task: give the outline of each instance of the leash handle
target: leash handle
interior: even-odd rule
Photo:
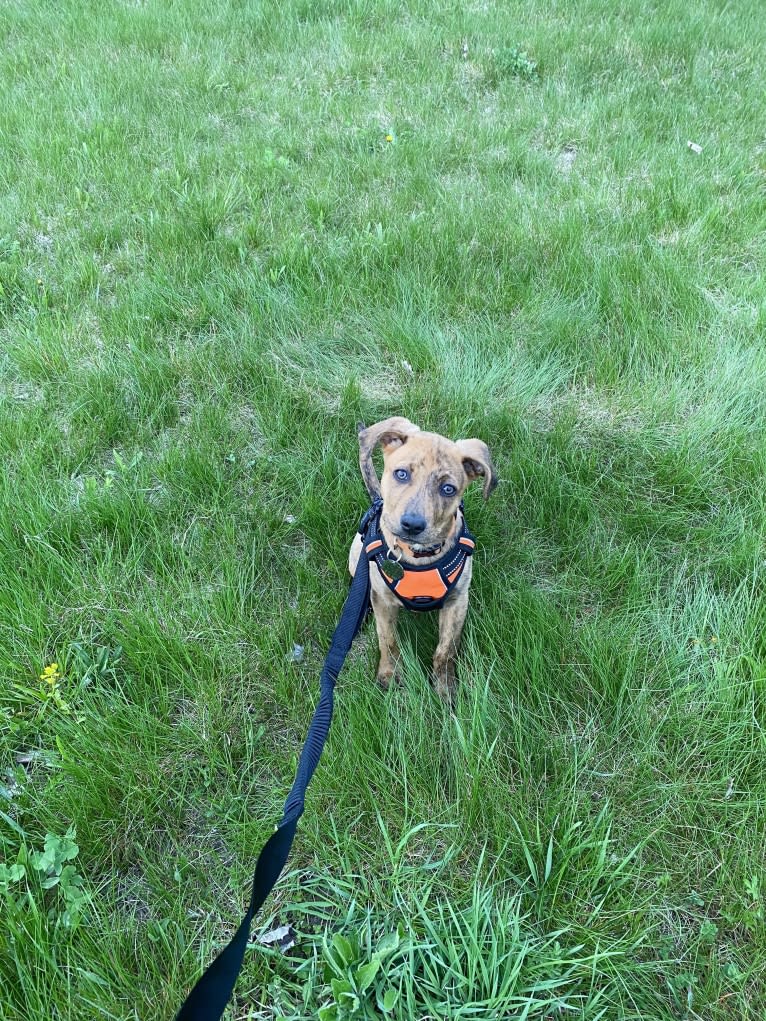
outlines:
[[[298,821],[304,809],[306,791],[321,756],[331,724],[334,700],[334,687],[354,638],[360,629],[369,608],[369,564],[366,556],[361,554],[354,577],[323,665],[320,681],[320,695],[302,750],[294,782],[285,803],[282,820],[261,851],[256,864],[249,906],[234,936],[203,973],[187,997],[176,1017],[176,1021],[219,1021],[231,996],[242,965],[253,918],[268,896],[286,864],[296,832]],[[359,532],[366,533],[380,508],[373,504],[362,520]]]

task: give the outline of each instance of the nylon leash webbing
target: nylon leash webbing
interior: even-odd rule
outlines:
[[[249,907],[232,939],[213,961],[194,986],[176,1017],[176,1021],[219,1021],[232,994],[237,977],[241,969],[253,918],[268,896],[280,875],[289,855],[299,819],[304,810],[306,790],[318,763],[328,734],[332,717],[334,687],[354,638],[361,627],[369,606],[369,564],[363,550],[323,666],[320,679],[320,694],[301,754],[294,782],[285,803],[282,820],[261,851],[256,864]],[[364,536],[379,507],[374,503],[363,518],[359,530]]]

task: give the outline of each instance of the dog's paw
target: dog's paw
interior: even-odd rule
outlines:
[[[388,668],[379,668],[376,677],[376,682],[383,691],[387,691],[393,685],[398,686],[403,683],[401,674],[395,666]]]
[[[433,662],[432,685],[437,694],[444,702],[450,705],[454,703],[456,686],[456,675],[454,661],[450,659]]]
[[[455,698],[456,694],[454,686],[447,683],[440,679],[434,679],[433,686],[436,693],[443,702],[448,706],[453,706],[455,702]]]
[[[392,669],[381,669],[377,672],[376,679],[378,686],[384,691],[388,690],[392,682],[396,682],[396,672]]]

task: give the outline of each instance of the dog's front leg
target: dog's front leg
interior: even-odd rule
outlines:
[[[373,588],[371,592],[371,603],[374,614],[379,645],[380,657],[377,675],[377,681],[384,690],[388,689],[392,678],[395,674],[399,656],[396,628],[399,606],[397,599],[378,592]]]
[[[434,686],[438,695],[446,701],[451,701],[454,696],[456,674],[455,663],[468,607],[468,589],[456,594],[445,603],[439,614],[439,639],[433,660]]]

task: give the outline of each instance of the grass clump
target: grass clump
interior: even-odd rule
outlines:
[[[539,64],[527,52],[516,47],[503,47],[493,55],[491,80],[495,83],[507,78],[514,78],[530,82],[538,80],[540,76]]]

